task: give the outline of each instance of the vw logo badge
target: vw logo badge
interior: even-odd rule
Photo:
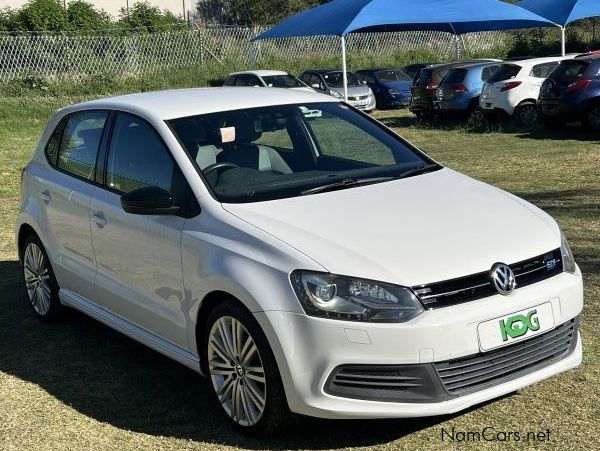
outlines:
[[[506,296],[510,295],[514,291],[516,287],[516,280],[513,272],[509,266],[503,263],[499,263],[494,265],[491,271],[491,278],[495,288],[499,294]]]

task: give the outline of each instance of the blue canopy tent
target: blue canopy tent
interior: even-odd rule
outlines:
[[[517,4],[523,8],[549,20],[561,27],[562,33],[562,51],[563,57],[566,53],[566,26],[571,23],[584,18],[600,16],[600,0],[524,0]]]
[[[267,39],[316,36],[337,36],[341,38],[344,85],[347,100],[346,57],[346,35],[350,33],[367,32],[385,32],[426,30],[443,31],[458,35],[471,32],[552,26],[556,24],[536,14],[519,7],[497,0],[403,0],[334,0],[327,3],[292,16],[258,36],[253,41]]]

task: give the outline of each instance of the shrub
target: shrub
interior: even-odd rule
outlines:
[[[123,28],[131,30],[152,32],[157,31],[163,31],[172,30],[178,28],[185,23],[184,21],[168,11],[163,11],[159,8],[151,5],[144,1],[136,3],[128,10],[121,8],[121,17],[118,24]]]
[[[77,0],[69,3],[67,10],[67,19],[72,30],[77,31],[99,31],[106,30],[112,26],[111,18],[107,13],[102,10],[99,10],[89,3],[82,0]]]

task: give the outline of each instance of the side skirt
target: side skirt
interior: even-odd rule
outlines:
[[[198,373],[202,374],[198,357],[188,351],[165,340],[123,319],[100,307],[88,300],[68,290],[60,289],[59,296],[62,304],[66,306],[71,307],[89,316],[115,330],[176,361]]]

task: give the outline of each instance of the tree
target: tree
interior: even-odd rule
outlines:
[[[272,0],[268,1],[262,0],[202,0],[198,2],[197,10],[199,15],[205,23],[209,23],[237,25],[269,25],[274,24],[282,20],[291,15],[320,4],[326,3],[329,0]]]
[[[148,31],[148,32],[169,30],[179,27],[184,21],[168,11],[163,11],[159,8],[151,5],[145,1],[135,3],[128,11],[124,8],[121,8],[119,24],[124,27],[133,30]]]
[[[67,14],[63,6],[56,0],[30,0],[27,4],[13,14],[11,14],[11,19],[9,25],[10,31],[34,31],[38,32],[49,31],[61,31],[69,29],[69,23],[67,18]]]
[[[110,16],[104,10],[99,10],[89,3],[82,0],[77,0],[69,3],[67,11],[67,19],[72,30],[83,31],[101,31],[111,27],[112,25]]]

